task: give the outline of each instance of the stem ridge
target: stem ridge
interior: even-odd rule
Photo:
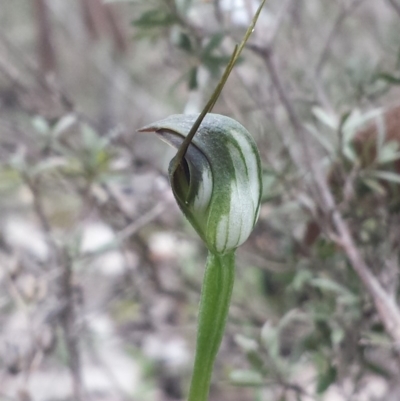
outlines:
[[[209,251],[203,283],[199,309],[198,324],[198,329],[195,360],[188,401],[207,401],[214,362],[223,336],[228,313],[234,281],[235,267],[235,251],[224,254],[219,254]]]

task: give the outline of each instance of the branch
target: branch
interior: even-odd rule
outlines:
[[[393,298],[388,295],[363,259],[356,245],[349,228],[339,211],[331,191],[321,169],[315,162],[315,158],[310,154],[311,150],[308,144],[308,136],[300,120],[297,115],[283,84],[282,80],[275,65],[272,53],[267,49],[253,49],[262,57],[269,72],[272,82],[285,109],[304,155],[306,155],[306,164],[310,169],[321,203],[322,208],[328,221],[330,220],[337,234],[336,242],[341,246],[354,270],[358,276],[371,297],[373,301],[378,314],[387,332],[391,337],[395,343],[396,347],[400,345],[400,312]],[[301,163],[296,156],[291,153],[296,164]],[[284,129],[281,132],[283,136],[287,135]]]
[[[58,296],[61,301],[61,308],[59,314],[61,327],[64,333],[65,340],[68,353],[68,363],[73,385],[74,400],[79,401],[83,401],[83,388],[81,368],[81,360],[79,348],[79,342],[74,297],[72,263],[65,250],[60,248],[54,238],[51,226],[45,213],[41,199],[38,182],[33,181],[26,173],[23,177],[33,196],[33,205],[34,211],[39,221],[46,238],[47,243],[49,247],[51,257],[50,261],[51,265],[61,270],[60,271],[58,282]]]
[[[45,75],[52,72],[56,71],[56,60],[54,48],[52,41],[53,34],[52,33],[48,7],[45,0],[35,0],[34,5],[36,17],[37,30],[38,30],[37,34],[38,56],[42,70]]]

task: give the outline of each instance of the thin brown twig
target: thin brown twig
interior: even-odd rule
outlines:
[[[52,39],[53,38],[49,14],[48,6],[45,0],[35,0],[33,4],[35,13],[37,29],[37,38],[38,56],[41,68],[44,74],[48,75],[46,74],[56,71],[56,58],[53,44]]]
[[[60,285],[60,297],[64,300],[64,304],[60,314],[61,322],[64,333],[67,348],[69,356],[69,367],[73,382],[73,389],[74,399],[78,401],[83,400],[83,383],[82,376],[81,357],[79,347],[79,330],[78,332],[74,296],[72,262],[65,251],[63,254],[63,259],[61,262],[62,274],[59,281]]]
[[[33,208],[45,235],[50,251],[50,264],[60,270],[58,282],[58,295],[62,304],[59,313],[60,323],[64,334],[66,346],[68,353],[68,362],[73,385],[73,394],[76,401],[83,401],[83,384],[81,368],[81,359],[79,347],[79,341],[74,296],[73,280],[72,263],[66,251],[60,248],[55,240],[50,223],[46,215],[41,199],[38,182],[33,181],[28,175],[24,175],[23,177],[33,196]]]

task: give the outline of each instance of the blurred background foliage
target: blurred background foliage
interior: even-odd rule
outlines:
[[[183,400],[187,390],[194,350],[197,306],[206,251],[175,205],[165,172],[173,151],[146,134],[135,133],[141,126],[174,113],[199,113],[218,80],[236,41],[241,38],[259,3],[255,0],[13,0],[0,2],[0,400],[144,400]],[[400,361],[398,344],[382,322],[382,313],[359,278],[330,219],[312,186],[313,174],[302,161],[310,157],[328,183],[361,257],[393,306],[398,311],[399,204],[400,109],[396,108],[400,91],[400,4],[394,0],[268,0],[248,47],[233,72],[214,111],[238,119],[256,138],[263,162],[264,190],[260,219],[253,235],[238,252],[237,276],[227,329],[216,366],[210,400],[253,401],[371,401],[400,399]],[[299,121],[306,131],[312,156],[308,155],[298,135]]]

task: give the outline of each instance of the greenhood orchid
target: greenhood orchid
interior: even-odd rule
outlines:
[[[210,250],[222,254],[234,250],[246,240],[252,231],[258,217],[261,193],[261,165],[258,151],[253,139],[245,128],[235,120],[225,116],[214,114],[207,114],[188,148],[185,156],[175,171],[170,168],[170,180],[174,195],[182,211]],[[196,120],[197,115],[173,115],[165,119],[142,128],[141,132],[154,132],[170,145],[179,148]]]
[[[203,282],[199,310],[195,361],[189,393],[188,401],[207,401],[214,362],[223,336],[234,282],[236,248],[247,240],[253,229],[259,214],[262,188],[260,156],[254,140],[243,126],[231,118],[221,115],[210,113],[233,67],[252,32],[265,1],[263,0],[260,5],[240,45],[236,46],[229,63],[213,94],[200,115],[174,115],[144,127],[139,132],[154,132],[164,141],[178,149],[176,156],[171,161],[169,167],[169,178],[175,198],[181,210],[203,240],[209,251]]]
[[[246,129],[236,121],[228,117],[216,114],[206,114],[182,158],[176,164],[176,157],[171,161],[169,169],[169,178],[174,195],[181,210],[203,240],[209,250],[200,303],[195,364],[189,396],[189,401],[203,401],[207,400],[213,365],[223,336],[234,280],[236,248],[248,238],[253,229],[259,214],[262,187],[261,174],[261,164],[258,150],[253,139]],[[197,115],[174,115],[142,128],[140,132],[155,132],[162,140],[179,149],[198,117]]]

